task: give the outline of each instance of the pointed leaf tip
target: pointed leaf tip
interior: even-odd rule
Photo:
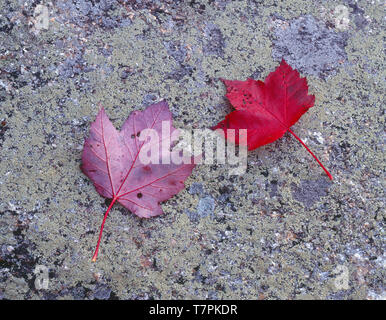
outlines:
[[[226,137],[226,129],[248,129],[248,149],[252,150],[281,138],[290,127],[296,123],[305,112],[314,105],[315,99],[315,95],[308,95],[308,86],[306,78],[300,78],[299,72],[293,68],[282,58],[280,65],[272,72],[267,76],[264,82],[249,79],[245,81],[240,81],[222,80],[228,88],[232,88],[231,92],[227,90],[226,96],[229,100],[236,110],[227,115],[224,120],[214,127],[223,129]],[[322,163],[314,156],[320,165]],[[331,176],[326,169],[327,175]]]
[[[194,163],[188,164],[164,164],[161,151],[157,157],[156,162],[144,165],[140,155],[145,142],[138,139],[138,134],[145,129],[152,129],[156,131],[158,140],[150,141],[163,146],[164,140],[162,135],[167,133],[162,132],[162,122],[171,121],[172,117],[167,101],[164,100],[160,102],[147,107],[144,111],[133,111],[125,122],[120,132],[115,129],[102,107],[96,119],[91,125],[90,134],[85,142],[82,154],[82,171],[90,178],[99,194],[112,199],[101,226],[96,250],[92,260],[96,260],[105,220],[111,208],[116,201],[138,216],[146,218],[162,214],[161,202],[167,200],[184,188],[184,184],[176,182],[186,180],[194,168]],[[176,130],[171,124],[170,131]]]

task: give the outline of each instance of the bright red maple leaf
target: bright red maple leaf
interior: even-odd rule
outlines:
[[[112,199],[103,219],[96,249],[92,260],[96,261],[97,256],[105,221],[112,206],[117,202],[127,208],[133,213],[140,217],[147,218],[159,215],[163,213],[162,209],[159,203],[168,199],[184,188],[184,182],[191,173],[195,165],[191,164],[163,164],[161,158],[163,153],[159,153],[160,160],[158,164],[152,163],[145,165],[141,163],[139,154],[146,141],[139,141],[140,132],[145,129],[154,129],[158,134],[158,140],[159,146],[177,130],[172,125],[172,116],[169,110],[167,102],[163,101],[152,105],[142,112],[134,110],[124,123],[120,132],[116,130],[102,107],[95,121],[91,125],[89,138],[85,140],[82,156],[82,172],[92,180],[98,193],[104,197]],[[168,137],[162,136],[162,124],[165,120],[171,135]]]
[[[245,81],[232,81],[222,79],[227,88],[227,97],[236,110],[227,115],[225,119],[211,129],[222,129],[226,138],[227,136],[227,129],[235,129],[235,143],[240,144],[247,144],[249,151],[272,142],[282,137],[288,131],[301,143],[320,165],[332,181],[332,176],[317,158],[298,136],[290,129],[308,109],[314,105],[315,99],[315,95],[308,95],[308,87],[306,78],[300,78],[298,71],[293,69],[282,59],[281,65],[277,67],[275,71],[270,73],[264,81],[249,79]],[[247,141],[239,141],[238,129],[247,129]]]

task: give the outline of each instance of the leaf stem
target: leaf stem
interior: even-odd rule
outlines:
[[[333,180],[333,178],[331,174],[329,172],[323,165],[319,160],[313,153],[305,144],[289,127],[288,131],[301,143],[312,156],[318,163],[322,168],[330,179]]]
[[[99,248],[105,222],[109,212],[117,199],[119,198],[115,196],[112,200],[104,216],[104,218],[101,225],[98,242],[97,243],[96,249],[92,259],[92,262],[95,262],[97,258]]]

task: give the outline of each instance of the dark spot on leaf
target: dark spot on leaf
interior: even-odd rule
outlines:
[[[137,198],[140,198],[138,199],[142,198],[143,194],[142,196],[142,193],[137,193]]]

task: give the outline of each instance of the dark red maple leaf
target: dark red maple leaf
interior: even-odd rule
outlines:
[[[268,75],[264,82],[251,79],[244,81],[232,81],[222,79],[227,88],[227,97],[236,110],[227,115],[225,119],[211,129],[222,129],[226,138],[227,134],[226,129],[235,129],[235,143],[240,144],[247,144],[249,151],[272,142],[282,137],[288,131],[301,143],[320,165],[332,181],[331,175],[318,159],[297,135],[290,129],[308,109],[314,105],[315,99],[315,95],[308,95],[308,87],[306,78],[300,78],[298,71],[293,69],[283,60],[276,70]],[[239,136],[238,129],[247,129],[247,141],[242,141],[238,139]]]
[[[127,208],[133,213],[140,217],[147,218],[159,215],[163,212],[159,203],[168,199],[184,188],[184,182],[191,173],[194,167],[193,160],[191,164],[165,164],[161,162],[162,152],[159,152],[159,163],[142,164],[139,154],[146,141],[140,141],[140,132],[145,129],[154,129],[158,134],[158,142],[159,146],[177,130],[172,125],[172,118],[167,102],[163,101],[152,105],[142,112],[134,110],[124,123],[120,132],[116,130],[102,107],[95,121],[91,125],[89,138],[85,140],[82,156],[82,172],[92,180],[98,193],[104,197],[112,199],[103,219],[96,249],[92,260],[96,261],[97,256],[105,221],[112,206],[117,202]],[[169,137],[162,136],[162,122],[166,122],[170,133]],[[170,145],[170,139],[168,149]]]

